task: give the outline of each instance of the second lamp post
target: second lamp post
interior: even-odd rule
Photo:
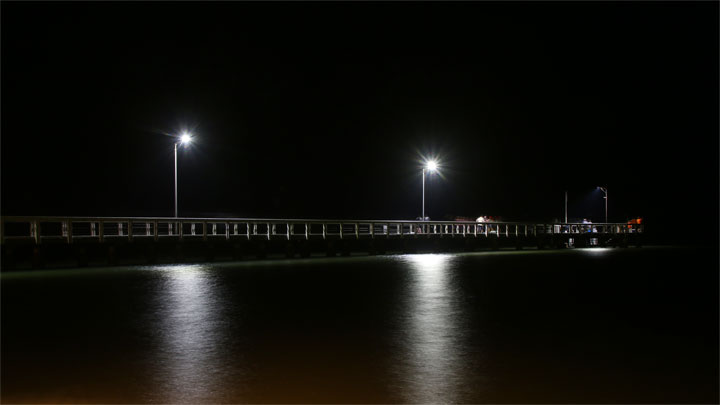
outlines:
[[[604,192],[605,206],[605,223],[608,223],[608,192],[607,188],[599,186],[598,189],[599,189]]]
[[[432,172],[436,171],[438,167],[436,162],[434,160],[426,161],[426,165],[422,168],[422,220],[424,221],[426,220],[425,213],[425,182],[426,172]]]
[[[175,207],[174,213],[176,218],[178,217],[177,186],[177,155],[178,145],[189,144],[192,140],[191,136],[187,133],[183,133],[180,138],[178,142],[175,142],[174,147],[174,209]]]

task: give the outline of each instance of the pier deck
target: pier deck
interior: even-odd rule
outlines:
[[[3,267],[81,266],[91,264],[147,263],[253,258],[262,258],[275,255],[308,257],[312,254],[347,255],[354,253],[377,254],[400,252],[467,251],[505,247],[567,248],[571,247],[640,245],[644,227],[639,224],[613,223],[557,223],[434,221],[218,218],[118,217],[31,217],[5,216],[0,219],[0,239],[2,243]]]

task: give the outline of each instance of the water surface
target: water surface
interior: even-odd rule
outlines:
[[[643,248],[410,255],[80,269],[7,273],[2,275],[2,402],[181,403],[318,403],[427,403],[450,402],[475,403],[705,403],[718,402],[718,269],[716,249]]]

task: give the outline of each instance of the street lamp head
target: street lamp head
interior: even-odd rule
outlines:
[[[432,160],[431,160],[426,163],[426,167],[428,171],[432,172],[437,170],[438,166],[436,161]]]
[[[190,135],[187,133],[183,133],[180,139],[180,141],[182,144],[186,144],[190,143],[192,139]]]

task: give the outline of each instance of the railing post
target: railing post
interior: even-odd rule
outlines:
[[[306,240],[309,240],[309,233],[310,225],[309,223],[305,223],[305,234]]]
[[[33,237],[36,245],[41,243],[40,232],[40,226],[38,221],[31,221],[30,224],[30,229],[31,237]]]
[[[182,240],[184,236],[183,223],[184,222],[180,221],[176,223],[177,229],[178,227],[177,232],[179,236],[179,239]]]
[[[212,235],[215,236],[217,235],[217,228],[216,223],[212,223]]]
[[[236,237],[238,234],[238,224],[236,223],[234,224],[233,225],[233,233]]]
[[[132,221],[128,220],[128,240],[131,241],[133,240],[133,233],[132,228],[133,224]]]
[[[146,236],[151,236],[151,227],[150,222],[146,222]]]
[[[73,235],[72,222],[69,218],[66,222],[67,226],[67,232],[66,239],[68,244],[70,244],[72,243]]]
[[[399,225],[398,223],[398,228],[400,236],[402,239],[404,236],[404,224],[400,223]]]
[[[208,222],[204,221],[202,223],[202,232],[203,240],[207,240],[207,223]]]
[[[98,225],[99,229],[98,228],[99,236],[99,242],[101,242],[101,244],[104,240],[104,222],[102,221],[100,221]]]
[[[371,239],[374,239],[374,223],[371,222],[369,226],[370,235]]]
[[[267,239],[270,240],[271,240],[271,224],[269,223],[267,223]]]
[[[359,224],[357,223],[355,223],[355,233],[356,239],[359,239]]]
[[[287,240],[290,240],[290,235],[291,237],[290,229],[291,225],[292,224],[288,223],[286,225],[286,232]]]
[[[250,222],[246,223],[246,229],[247,239],[249,240],[251,239],[250,230],[251,226],[250,228],[250,223],[248,223]]]
[[[326,224],[324,223],[323,222],[322,227],[323,239],[326,239]]]
[[[229,226],[230,224],[226,222],[224,225],[225,225],[225,234],[226,240],[229,240],[230,238],[230,231]]]
[[[341,222],[339,225],[339,231],[340,231],[339,233],[340,239],[343,239],[343,225]]]
[[[156,242],[158,239],[159,230],[158,229],[158,221],[156,220],[154,221],[153,222],[153,237]]]

